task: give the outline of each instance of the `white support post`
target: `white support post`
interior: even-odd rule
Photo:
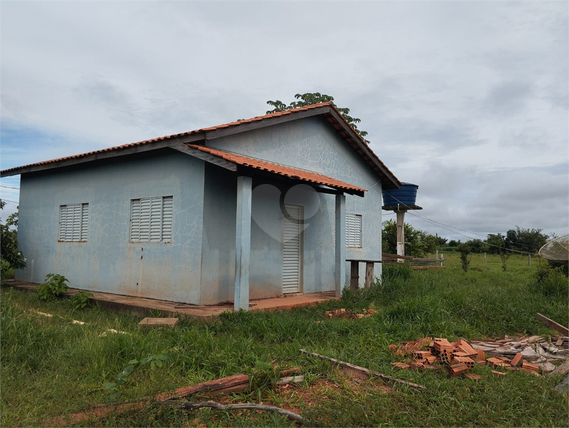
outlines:
[[[241,309],[247,311],[249,308],[249,277],[251,246],[251,217],[252,195],[252,177],[239,176],[237,180],[237,199],[236,222],[236,259],[235,270],[234,310],[237,311]]]
[[[404,219],[405,211],[397,211],[397,255],[401,256],[405,256],[404,245]],[[404,259],[397,259],[397,263],[404,263]]]
[[[345,237],[346,231],[345,216],[346,218],[345,208],[346,198],[344,194],[336,194],[335,215],[335,276],[335,289],[336,297],[341,297],[342,291],[344,287],[346,278],[346,244]]]

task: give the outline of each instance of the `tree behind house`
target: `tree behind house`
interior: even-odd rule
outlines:
[[[279,100],[272,101],[272,100],[267,101],[267,104],[271,105],[273,109],[266,112],[268,114],[279,112],[301,107],[320,103],[333,101],[334,97],[318,92],[314,93],[295,94],[296,101],[292,101],[289,105]],[[357,124],[361,122],[361,119],[353,117],[349,115],[350,109],[346,108],[340,108],[336,106],[336,108],[342,115],[347,122],[366,143],[369,144],[369,140],[365,139],[368,133],[358,129]]]

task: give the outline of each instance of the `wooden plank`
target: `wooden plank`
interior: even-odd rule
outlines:
[[[567,374],[569,371],[569,360],[567,360],[564,362],[559,366],[547,375],[550,376],[559,376]]]
[[[443,257],[441,258],[414,258],[413,257],[412,262],[423,263],[428,263],[432,262],[436,263],[445,261],[447,259]]]
[[[162,328],[166,327],[169,328],[174,329],[178,322],[178,318],[151,318],[147,317],[139,322],[139,326],[143,329],[156,328]]]
[[[372,262],[366,262],[365,284],[365,288],[371,288],[372,284],[373,284],[374,272],[374,263]]]
[[[358,289],[359,275],[359,262],[353,259],[350,263],[351,265],[350,284],[350,288],[353,292],[354,291]]]
[[[402,256],[394,254],[384,253],[382,253],[382,256],[383,260],[388,259],[400,259],[411,260],[414,258],[411,256]]]
[[[335,364],[344,367],[364,373],[369,376],[375,376],[387,381],[404,385],[422,390],[428,389],[424,386],[396,378],[355,365],[342,361],[329,357],[315,353],[309,352],[304,349],[299,349],[300,353],[302,353],[321,359],[330,361]]]
[[[421,270],[438,269],[446,269],[446,266],[434,265],[428,265],[426,266],[412,266],[410,267],[414,270]]]
[[[243,374],[239,374],[210,381],[177,389],[175,391],[171,392],[162,393],[155,396],[154,399],[159,400],[165,400],[173,398],[180,398],[200,392],[208,392],[222,390],[236,387],[249,386],[250,376]]]
[[[569,336],[569,329],[537,312],[536,317],[536,319],[559,332],[565,336]]]

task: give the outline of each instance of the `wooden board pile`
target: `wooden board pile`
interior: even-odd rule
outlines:
[[[439,370],[444,367],[450,376],[456,377],[463,375],[472,379],[478,379],[482,376],[469,372],[477,366],[489,365],[493,368],[492,373],[501,376],[505,375],[507,370],[522,370],[538,375],[539,371],[551,371],[540,362],[532,363],[534,356],[540,359],[540,355],[533,347],[531,353],[523,348],[528,342],[545,346],[550,351],[559,355],[555,358],[567,359],[568,351],[547,346],[547,342],[541,337],[535,336],[531,338],[523,338],[517,342],[507,338],[494,344],[487,342],[474,342],[470,343],[463,339],[452,342],[445,338],[423,338],[416,341],[407,342],[403,345],[395,344],[389,346],[389,350],[397,356],[405,356],[410,359],[406,362],[394,362],[393,365],[402,369]],[[563,346],[564,340],[556,341]],[[518,349],[511,345],[519,343]],[[505,346],[508,346],[507,353],[504,353]],[[551,364],[553,370],[555,366]]]
[[[513,338],[506,336],[502,339],[479,341],[471,341],[472,348],[482,350],[487,353],[490,357],[511,359],[515,360],[516,354],[521,354],[523,361],[537,365],[540,371],[546,373],[555,370],[555,363],[567,361],[569,357],[569,337],[562,335],[557,336],[552,336],[549,341],[541,336],[534,336]]]
[[[378,312],[372,308],[366,309],[362,309],[362,313],[358,313],[354,311],[350,310],[346,310],[345,308],[341,308],[333,311],[326,311],[325,314],[330,318],[343,318],[356,319],[368,317]]]

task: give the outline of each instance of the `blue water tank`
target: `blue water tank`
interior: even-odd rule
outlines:
[[[414,206],[416,205],[416,200],[417,190],[419,186],[414,184],[408,183],[403,182],[400,189],[388,190],[383,190],[383,206],[390,207],[394,207],[399,205]]]

